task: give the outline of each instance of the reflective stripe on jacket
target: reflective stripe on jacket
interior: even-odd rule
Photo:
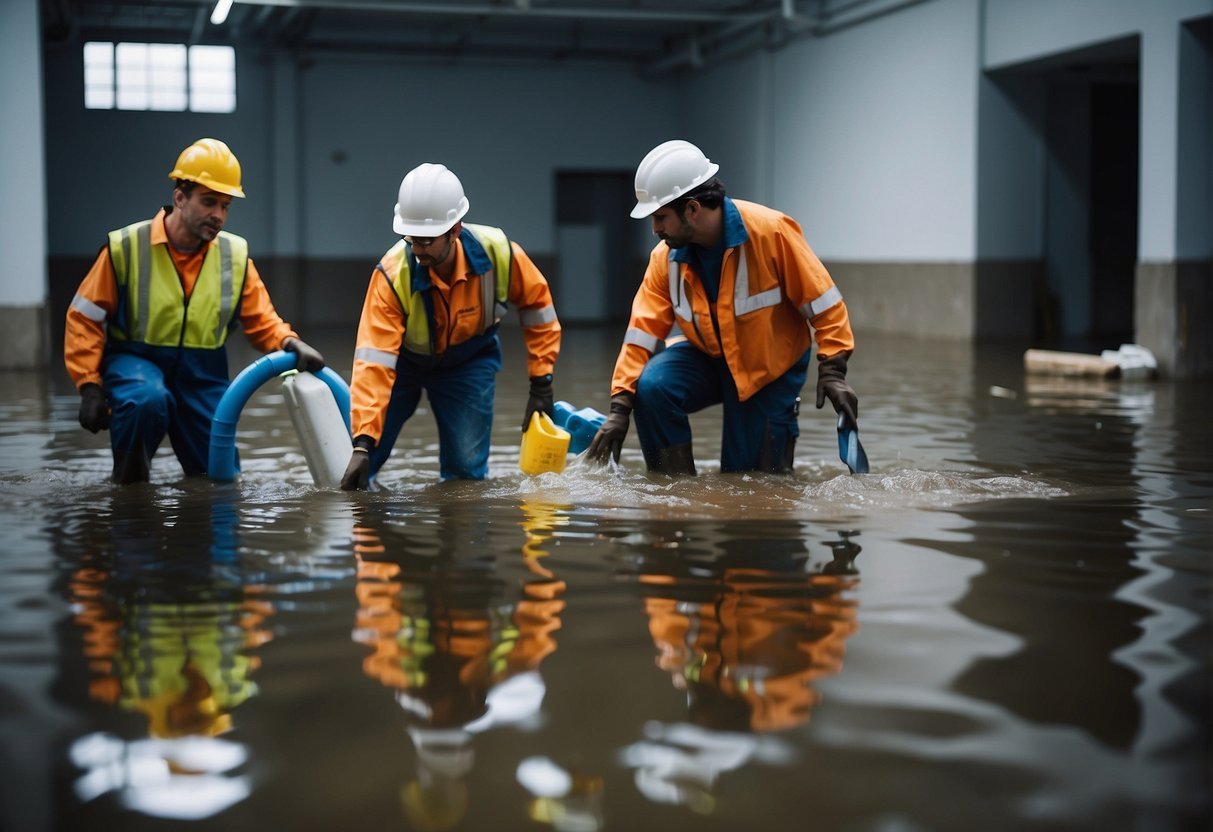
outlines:
[[[745,401],[789,369],[816,340],[820,356],[829,357],[855,348],[845,303],[830,276],[806,242],[799,224],[789,216],[758,204],[726,198],[723,205],[725,230],[737,228],[736,239],[727,236],[716,304],[712,304],[695,269],[686,261],[685,249],[670,249],[663,240],[652,250],[644,279],[633,301],[631,318],[613,374],[612,393],[635,392],[637,381],[651,355],[677,324],[687,341],[709,355],[724,357],[736,384],[740,401]]]
[[[215,244],[208,247],[194,290],[187,300],[183,284],[165,244],[151,244],[152,220],[133,224],[109,233],[109,251],[118,288],[119,308],[110,323],[108,336],[115,341],[130,341],[154,346],[214,349],[223,345],[236,320],[249,259],[247,240],[227,232],[219,232]]]

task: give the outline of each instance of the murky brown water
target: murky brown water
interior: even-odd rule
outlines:
[[[844,473],[830,414],[805,407],[794,478],[717,474],[717,415],[696,419],[698,480],[646,477],[633,435],[617,473],[572,463],[563,474],[526,478],[516,467],[525,384],[516,330],[507,332],[489,481],[437,484],[436,432],[426,412],[407,425],[377,493],[350,495],[313,489],[275,381],[255,396],[239,425],[244,475],[235,485],[183,480],[167,448],[157,457],[150,486],[111,487],[107,444],[76,426],[76,399],[56,366],[51,381],[20,373],[0,376],[0,513],[5,539],[0,576],[0,829],[564,830],[1208,830],[1213,739],[1210,580],[1213,539],[1213,388],[1208,384],[1027,382],[1016,350],[864,339],[850,375],[861,397],[861,435],[874,469],[863,478]],[[603,409],[618,333],[570,330],[557,372],[557,397]],[[351,332],[316,342],[348,378]],[[233,370],[254,357],[237,351]]]

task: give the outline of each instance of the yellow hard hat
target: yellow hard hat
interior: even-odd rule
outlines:
[[[245,196],[241,186],[241,167],[236,157],[224,142],[211,138],[201,138],[181,152],[174,169],[169,175],[170,179],[192,181],[218,192],[241,198]]]

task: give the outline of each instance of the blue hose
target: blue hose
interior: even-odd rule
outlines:
[[[240,372],[231,383],[218,404],[211,428],[208,462],[208,477],[218,481],[233,481],[237,474],[235,446],[236,427],[242,409],[257,389],[270,379],[294,370],[299,356],[292,352],[278,351],[261,357]],[[339,375],[328,367],[323,367],[316,375],[330,388],[348,431],[350,424],[350,395],[348,385]]]

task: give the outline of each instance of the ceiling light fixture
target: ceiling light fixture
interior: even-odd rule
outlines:
[[[211,24],[216,25],[221,25],[226,21],[234,0],[218,0],[210,17]]]

